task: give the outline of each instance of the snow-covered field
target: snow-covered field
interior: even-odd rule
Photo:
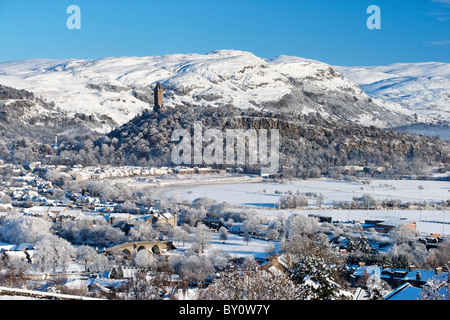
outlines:
[[[356,196],[360,197],[365,194],[369,194],[378,199],[397,199],[403,202],[421,202],[425,201],[430,202],[439,202],[450,198],[450,182],[442,181],[398,180],[372,180],[369,185],[356,182],[347,182],[332,180],[319,179],[317,180],[301,180],[291,181],[283,184],[260,182],[262,183],[223,184],[207,185],[184,187],[170,190],[165,193],[166,196],[177,193],[182,200],[187,200],[192,201],[200,197],[206,196],[214,199],[220,202],[226,201],[236,205],[251,205],[257,207],[275,207],[278,200],[282,197],[284,192],[292,191],[294,192],[299,191],[302,193],[311,192],[320,193],[325,196],[324,205],[331,205],[333,201],[349,201]],[[314,204],[315,200],[311,200],[309,204]],[[279,191],[283,194],[276,194],[275,191]]]
[[[191,201],[204,196],[212,198],[219,202],[225,201],[238,206],[249,206],[253,208],[261,215],[269,219],[273,219],[282,214],[287,215],[297,212],[302,212],[306,214],[316,214],[331,217],[335,220],[357,220],[362,222],[366,219],[378,218],[383,219],[416,221],[419,232],[431,233],[450,234],[450,213],[442,210],[354,210],[320,209],[316,207],[314,197],[309,200],[311,210],[279,210],[275,208],[278,201],[287,191],[313,192],[325,195],[324,206],[330,205],[335,201],[350,201],[355,196],[359,197],[367,193],[378,199],[397,199],[403,202],[439,202],[450,198],[450,183],[445,181],[393,180],[374,180],[369,184],[320,179],[322,180],[305,180],[291,181],[285,184],[267,183],[220,184],[183,187],[166,191],[164,195],[168,197],[176,193],[183,200]],[[282,192],[276,195],[275,191]]]
[[[253,238],[247,243],[242,236],[236,234],[230,233],[228,235],[228,239],[224,242],[219,239],[219,234],[215,232],[211,232],[212,240],[209,247],[207,248],[206,253],[217,250],[220,250],[228,253],[232,258],[243,257],[247,257],[252,256],[256,258],[266,258],[266,248],[271,245],[274,245],[276,250],[279,251],[280,242],[269,241]],[[191,243],[186,242],[184,247],[182,242],[174,241],[175,246],[179,252],[183,252],[191,247]]]
[[[275,219],[281,215],[287,216],[295,213],[300,212],[306,215],[311,214],[327,217],[331,217],[333,221],[358,221],[363,224],[365,220],[377,219],[385,221],[392,221],[393,223],[401,221],[416,222],[416,230],[422,233],[431,234],[450,234],[450,212],[443,210],[339,210],[335,209],[327,210],[328,209],[320,210],[263,210],[257,209],[258,214],[268,219],[268,220]]]

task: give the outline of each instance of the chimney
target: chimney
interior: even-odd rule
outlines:
[[[416,281],[420,281],[421,279],[421,275],[419,271],[417,271],[416,276]]]
[[[441,267],[437,267],[436,269],[435,267],[435,274],[438,275],[442,270],[442,268]]]
[[[415,270],[415,265],[410,265],[409,268],[410,273],[411,271]]]

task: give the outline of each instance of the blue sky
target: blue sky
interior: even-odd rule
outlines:
[[[94,59],[110,56],[146,56],[176,53],[205,53],[218,49],[232,49],[249,51],[262,58],[271,58],[284,54],[319,60],[334,65],[379,65],[400,62],[450,61],[450,0],[320,0],[312,1],[290,0],[176,0],[172,1],[64,0],[0,0],[0,61],[36,58],[49,58],[54,59],[71,58]],[[81,30],[69,30],[65,23],[70,15],[65,12],[70,5],[78,5],[81,10]],[[370,15],[366,11],[369,5],[378,5],[381,10],[381,30],[369,30],[365,24]]]

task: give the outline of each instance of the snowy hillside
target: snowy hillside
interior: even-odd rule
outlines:
[[[384,66],[356,67],[335,67],[339,72],[352,81],[360,85],[363,90],[372,97],[398,103],[417,113],[431,117],[438,120],[450,121],[450,64],[446,63],[429,62],[427,63],[400,63]]]
[[[153,106],[153,88],[157,81],[162,82],[165,92],[165,103],[167,107],[182,105],[216,106],[231,105],[241,108],[269,109],[276,112],[295,110],[305,113],[318,112],[324,115],[368,125],[372,124],[381,127],[409,124],[412,119],[413,113],[398,104],[371,98],[352,82],[334,71],[332,67],[321,62],[294,57],[281,56],[270,60],[262,59],[248,52],[228,50],[220,50],[205,54],[174,54],[165,56],[104,58],[97,60],[29,60],[0,63],[0,84],[19,89],[25,89],[49,102],[54,101],[57,108],[72,113],[82,113],[100,118],[106,114],[119,124],[124,123],[143,110]]]

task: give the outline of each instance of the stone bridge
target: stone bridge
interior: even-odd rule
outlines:
[[[148,250],[154,254],[159,254],[163,253],[167,251],[176,249],[176,248],[171,241],[137,241],[135,242],[129,242],[113,246],[105,249],[105,254],[118,253],[122,253],[127,259],[131,259],[132,251]]]

